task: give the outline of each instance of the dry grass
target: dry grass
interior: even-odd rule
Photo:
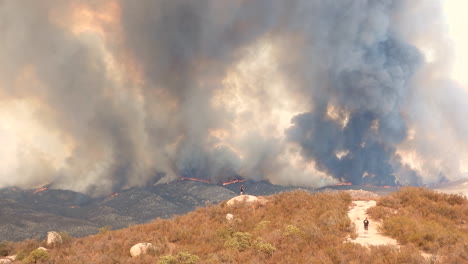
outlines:
[[[439,193],[422,188],[405,187],[398,192],[382,198],[378,201],[377,206],[369,209],[368,212],[374,219],[383,219],[383,224],[382,231],[386,234],[398,240],[399,243],[405,245],[410,244],[430,253],[442,256],[441,263],[468,263],[468,202],[465,197],[458,195]]]
[[[203,208],[197,208],[194,212],[168,220],[158,219],[149,224],[133,226],[122,230],[111,230],[95,235],[83,238],[68,238],[64,244],[49,250],[49,259],[38,263],[200,263],[354,263],[426,263],[411,243],[398,249],[390,246],[366,247],[357,244],[345,242],[347,237],[355,235],[351,222],[346,213],[351,203],[351,196],[343,192],[327,194],[312,194],[302,191],[294,191],[268,197],[268,202],[254,206],[243,204],[228,206],[224,203]],[[142,257],[131,258],[129,254],[130,246],[140,242],[149,242],[156,246],[156,251]],[[13,254],[22,251],[28,253],[44,243],[32,240],[14,244]],[[226,221],[227,212],[235,216],[232,221]]]

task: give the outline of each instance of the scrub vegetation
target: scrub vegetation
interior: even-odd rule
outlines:
[[[387,196],[383,197],[377,202],[377,206],[371,208],[367,211],[374,219],[383,220],[382,231],[385,234],[396,239],[401,245],[413,245],[426,252],[440,256],[442,263],[468,263],[468,201],[463,195],[437,193],[424,188],[404,187],[400,191]]]
[[[150,223],[119,230],[106,230],[95,235],[81,238],[67,237],[63,244],[50,248],[46,256],[34,256],[35,263],[210,263],[374,263],[467,263],[467,200],[462,196],[440,194],[420,188],[404,188],[398,192],[380,199],[378,206],[369,210],[373,219],[383,219],[383,232],[399,240],[400,246],[372,246],[366,247],[359,244],[348,242],[349,238],[357,236],[347,213],[353,199],[346,192],[310,194],[304,191],[288,192],[266,197],[266,202],[262,204],[239,203],[232,206],[223,203],[197,209],[189,214],[178,216],[169,220],[157,219]],[[45,246],[45,242],[32,239],[17,243],[3,243],[1,247],[3,253],[18,254],[23,262],[30,261],[32,252],[39,246]],[[132,258],[129,254],[129,250],[135,243],[150,242],[157,248],[144,256]],[[437,258],[429,259],[423,258],[419,249],[441,255]],[[232,220],[225,219],[228,213],[235,215]]]

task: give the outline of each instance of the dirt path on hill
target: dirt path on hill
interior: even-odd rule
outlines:
[[[381,223],[369,219],[369,228],[368,233],[365,233],[363,224],[363,220],[367,217],[366,211],[367,209],[376,205],[376,200],[370,200],[368,201],[353,201],[353,207],[348,211],[348,215],[351,220],[355,225],[358,236],[355,240],[350,239],[351,242],[358,243],[364,245],[398,245],[397,241],[389,237],[384,236],[378,232],[378,228]]]

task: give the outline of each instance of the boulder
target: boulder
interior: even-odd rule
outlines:
[[[259,199],[258,197],[250,195],[241,195],[233,198],[228,201],[227,200],[227,205],[231,206],[237,203],[262,203],[263,205],[264,201],[263,199]]]
[[[0,259],[0,264],[12,263],[13,262],[9,259]]]
[[[62,237],[56,232],[54,231],[50,231],[52,232],[48,232],[47,237],[47,245],[51,245],[60,244],[62,243]]]
[[[229,212],[226,216],[227,221],[229,222],[233,220],[234,218],[234,216],[230,213]]]
[[[155,247],[150,243],[138,243],[131,247],[130,251],[130,255],[133,257],[141,256],[142,255],[146,254],[150,251],[155,249]]]
[[[47,250],[49,249],[42,247],[38,247],[37,250],[49,251]]]

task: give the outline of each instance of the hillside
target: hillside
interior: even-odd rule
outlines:
[[[208,204],[216,204],[238,195],[239,184],[234,184],[223,186],[195,181],[176,181],[171,183],[124,189],[110,195],[101,197],[91,197],[84,194],[71,191],[48,188],[43,188],[35,190],[23,190],[15,187],[0,189],[0,240],[21,241],[30,238],[44,238],[47,231],[54,230],[65,232],[75,237],[81,237],[96,234],[101,227],[110,226],[115,230],[137,224],[147,223],[158,217],[163,218],[170,218],[176,215],[182,215],[194,210],[198,206],[204,206]],[[247,193],[255,195],[269,195],[298,188],[270,184],[266,182],[259,182],[247,181]]]
[[[415,188],[405,187],[399,191],[388,196],[382,197],[378,202],[376,206],[366,211],[373,219],[382,221],[383,225],[380,231],[386,235],[394,238],[402,245],[411,244],[426,252],[441,257],[441,263],[468,263],[468,203],[466,197],[462,195],[439,193],[422,188]]]
[[[204,206],[208,204],[216,204],[233,197],[238,194],[240,183],[225,185],[210,184],[205,182],[185,180],[162,184],[124,189],[109,195],[100,197],[94,197],[72,191],[49,188],[43,188],[30,190],[13,187],[0,189],[0,240],[15,241],[20,241],[31,238],[44,239],[47,232],[53,230],[67,233],[74,237],[81,237],[96,234],[101,227],[110,226],[114,229],[124,228],[132,225],[147,223],[158,217],[167,219],[177,215],[182,215],[194,210],[198,206]],[[274,185],[265,181],[254,181],[248,180],[242,183],[246,185],[246,193],[253,195],[269,195],[305,188],[290,186]],[[382,195],[397,191],[397,188],[381,188],[374,186],[353,186],[332,186],[316,189],[304,189],[310,192],[331,192],[343,190],[357,190],[363,189]]]
[[[132,225],[146,223],[158,217],[167,218],[177,214],[184,214],[208,203],[218,203],[236,195],[228,189],[203,183],[186,181],[154,186],[127,189],[109,196],[93,198],[80,193],[65,190],[47,189],[39,192],[34,190],[22,190],[15,188],[0,190],[0,205],[2,209],[0,213],[0,240],[7,240],[18,241],[35,237],[43,238],[48,230],[56,230],[66,232],[75,237],[81,237],[97,233],[99,228],[106,226],[111,226],[115,229],[122,228]]]
[[[467,242],[468,201],[462,196],[441,194],[416,188],[403,188],[401,191],[380,199],[376,208],[380,208],[388,201],[411,194],[414,199],[429,195],[435,203],[431,207],[444,208],[429,215],[421,215],[419,221],[427,216],[428,220],[443,212],[452,212],[454,224],[446,227],[452,232],[456,233],[457,240],[447,246],[441,244],[435,249],[428,250],[417,241],[410,239],[415,234],[402,232],[398,238],[399,247],[383,245],[377,246],[365,246],[355,243],[345,242],[358,236],[352,223],[347,214],[352,204],[352,198],[347,192],[319,193],[313,194],[303,191],[295,191],[264,197],[265,203],[246,204],[242,203],[229,207],[226,202],[197,209],[190,213],[169,219],[157,219],[150,223],[113,231],[102,229],[98,234],[81,238],[65,237],[65,243],[48,251],[48,260],[39,263],[461,263],[468,260],[465,249]],[[25,242],[4,244],[4,251],[24,257],[31,251],[39,246],[46,246],[44,241],[29,240]],[[143,257],[131,258],[129,252],[131,246],[140,242],[150,242],[157,248]],[[418,248],[439,255],[438,260],[428,260],[422,257]],[[390,235],[392,229],[384,217],[385,232]],[[403,206],[394,209],[398,213],[404,214],[409,209]],[[233,221],[225,219],[228,212],[234,216]],[[194,262],[185,262],[180,259],[192,260]],[[375,218],[380,217],[372,213]]]

